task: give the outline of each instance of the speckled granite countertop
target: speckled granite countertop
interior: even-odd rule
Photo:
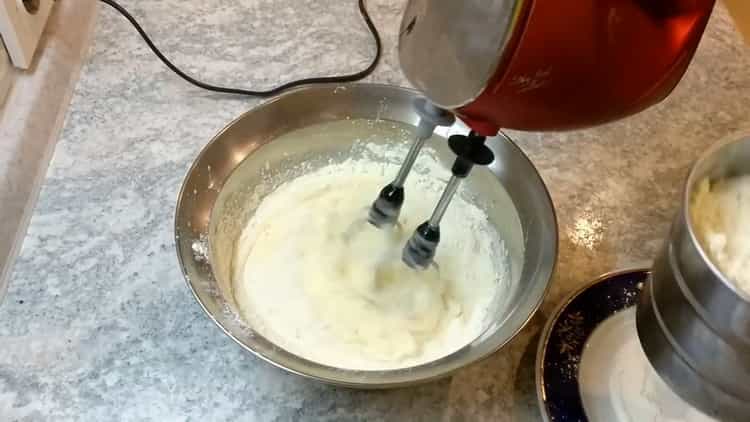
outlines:
[[[601,273],[623,267],[648,266],[667,230],[687,167],[711,143],[750,124],[750,52],[731,27],[724,8],[717,9],[692,67],[673,95],[661,105],[625,121],[592,130],[560,134],[512,134],[542,172],[558,210],[561,238],[558,272],[542,312],[516,340],[489,359],[441,381],[414,388],[366,393],[335,388],[287,374],[244,352],[209,321],[186,288],[173,251],[172,217],[180,181],[200,148],[230,120],[259,101],[210,95],[186,85],[158,63],[122,18],[102,7],[96,35],[12,277],[8,294],[0,308],[0,419],[25,421],[178,420],[539,420],[532,373],[536,339],[544,318],[567,293]],[[124,1],[168,54],[192,73],[210,76],[213,81],[258,88],[298,77],[360,68],[372,54],[371,42],[357,15],[354,0],[274,0]],[[395,41],[402,1],[371,0],[369,7],[384,37],[385,56],[372,81],[404,85],[395,56]]]

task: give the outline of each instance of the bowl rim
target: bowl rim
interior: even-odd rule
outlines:
[[[508,135],[501,131],[497,134],[528,163],[532,173],[539,183],[545,201],[549,205],[552,243],[549,247],[551,254],[551,264],[548,268],[547,281],[538,297],[529,309],[528,313],[506,339],[484,352],[469,363],[464,363],[427,376],[400,381],[372,383],[362,378],[356,381],[344,381],[337,379],[331,379],[311,373],[303,368],[289,366],[250,347],[223,325],[206,306],[197,292],[180,248],[180,233],[179,214],[184,205],[190,177],[215,143],[232,127],[247,116],[302,91],[326,89],[336,90],[342,88],[366,89],[370,88],[391,90],[417,97],[423,95],[415,89],[388,84],[358,82],[358,83],[338,83],[300,86],[261,102],[234,118],[213,136],[200,150],[183,177],[176,204],[173,219],[175,249],[184,281],[203,311],[220,330],[242,348],[260,359],[288,372],[307,378],[334,385],[355,388],[372,389],[393,388],[425,383],[446,377],[460,369],[483,361],[503,347],[518,335],[523,330],[538,311],[550,290],[557,268],[557,260],[559,252],[559,226],[556,210],[547,186],[538,170],[524,152]],[[295,354],[291,354],[297,359],[318,367],[322,367],[339,372],[349,372],[358,374],[407,372],[413,373],[415,369],[435,364],[466,347],[431,362],[409,367],[384,370],[361,370],[333,367],[309,360]],[[209,272],[215,277],[212,265],[208,262]]]

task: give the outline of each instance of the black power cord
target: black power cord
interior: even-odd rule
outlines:
[[[358,0],[359,10],[375,42],[376,49],[375,56],[369,66],[363,70],[355,73],[344,75],[306,78],[289,82],[267,90],[252,90],[219,86],[200,81],[192,77],[181,70],[175,65],[155,46],[153,42],[133,16],[123,7],[114,0],[99,0],[114,9],[127,19],[134,27],[151,50],[169,69],[188,82],[200,88],[214,92],[259,97],[270,97],[297,86],[312,84],[339,83],[358,81],[370,75],[376,67],[381,57],[381,42],[379,34],[368,13],[365,6],[365,0]]]

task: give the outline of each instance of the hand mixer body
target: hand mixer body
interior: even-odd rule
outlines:
[[[670,93],[684,73],[697,47],[716,0],[410,0],[405,11],[399,38],[399,54],[402,68],[407,77],[428,99],[435,115],[456,113],[473,129],[469,136],[455,135],[448,141],[457,157],[451,170],[452,176],[431,217],[417,228],[403,249],[403,261],[412,268],[423,269],[431,265],[439,240],[439,223],[461,180],[466,177],[474,165],[486,165],[493,160],[484,151],[485,136],[495,136],[500,128],[536,131],[573,129],[609,122],[638,112],[660,101]],[[403,181],[428,134],[438,125],[423,106],[416,105],[422,121],[416,139],[396,179],[382,191],[370,210],[370,222],[379,227],[396,223],[403,200]],[[391,195],[397,187],[401,195]]]
[[[684,73],[697,47],[716,0],[466,0],[410,0],[405,11],[400,34],[399,53],[402,67],[408,79],[433,102],[456,113],[479,134],[492,136],[501,128],[536,131],[574,129],[609,122],[638,112],[664,99],[676,85]]]

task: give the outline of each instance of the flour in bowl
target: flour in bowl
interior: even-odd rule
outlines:
[[[720,271],[731,281],[746,298],[750,298],[750,175],[741,176],[725,179],[712,183],[708,180],[702,180],[690,204],[690,216],[700,243]]]
[[[435,261],[440,267],[421,271],[412,270],[401,262],[401,249],[416,227],[429,216],[450,172],[426,151],[420,157],[420,165],[429,170],[422,174],[412,174],[406,184],[406,199],[398,227],[380,230],[366,222],[367,210],[380,189],[399,170],[396,164],[371,158],[349,159],[342,163],[328,165],[286,182],[265,198],[247,224],[235,246],[233,277],[234,295],[242,316],[256,331],[285,350],[318,363],[346,369],[377,370],[401,368],[429,362],[454,352],[477,338],[485,329],[489,307],[508,273],[506,251],[483,211],[460,195],[453,200],[442,223],[441,241]]]

